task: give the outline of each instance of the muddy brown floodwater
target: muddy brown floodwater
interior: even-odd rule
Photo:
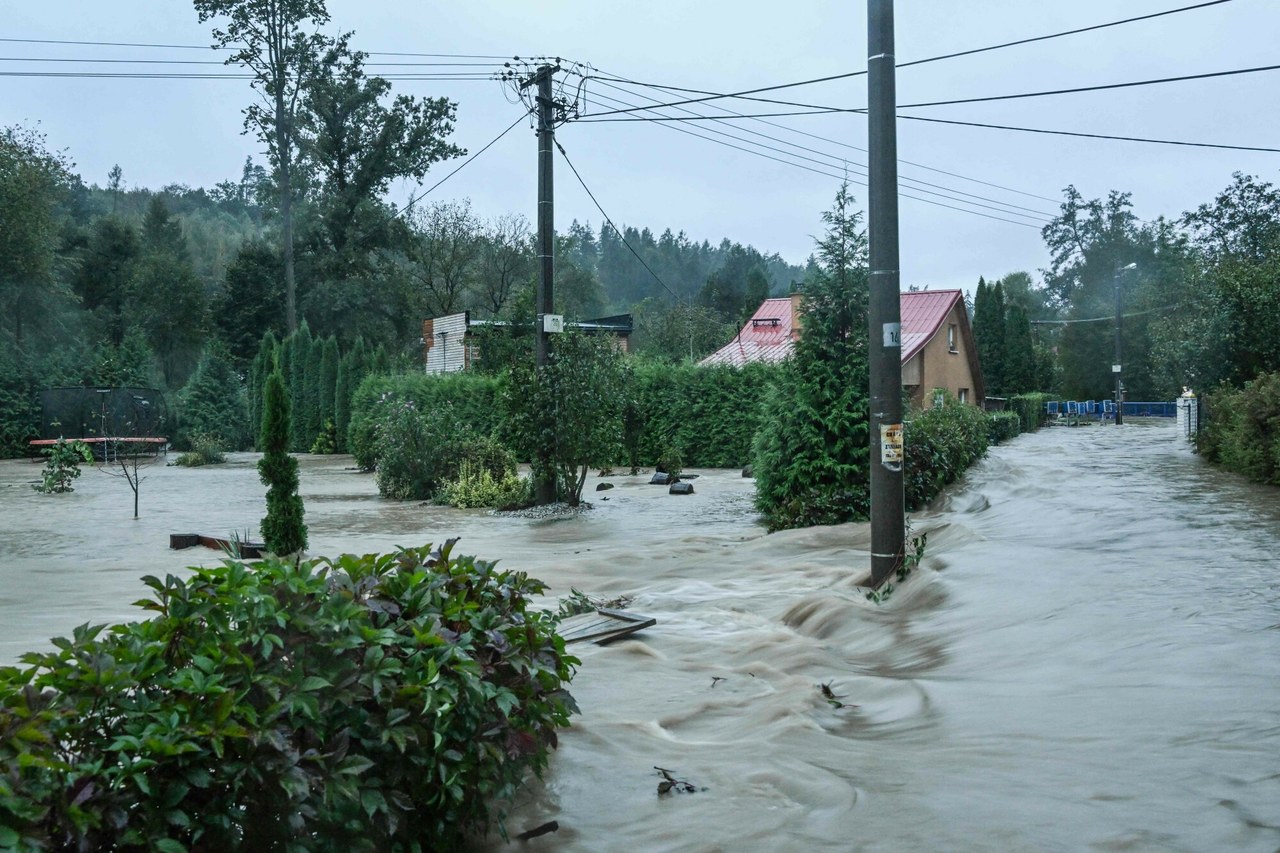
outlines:
[[[555,819],[560,831],[506,849],[549,851],[937,850],[1276,851],[1280,834],[1280,493],[1208,468],[1178,441],[1171,424],[1042,429],[996,449],[914,525],[930,532],[926,565],[881,606],[869,603],[856,585],[869,566],[865,524],[764,534],[751,507],[753,484],[732,472],[704,470],[687,498],[625,476],[582,518],[537,521],[379,500],[371,477],[347,469],[348,457],[302,457],[302,484],[314,553],[367,552],[461,535],[460,550],[531,571],[563,596],[572,586],[598,597],[632,596],[632,609],[659,621],[637,638],[606,647],[574,646],[583,661],[572,688],[582,710],[554,756],[546,779],[521,795],[509,824],[513,833]],[[169,532],[229,533],[255,527],[264,496],[249,455],[233,455],[231,464],[203,469],[154,468],[142,485],[141,520],[133,521],[127,484],[88,469],[71,495],[42,496],[28,488],[40,468],[27,462],[0,462],[0,663],[82,623],[136,618],[141,574],[175,572],[214,553],[166,550]],[[705,791],[658,796],[656,764]],[[823,683],[851,707],[835,708],[820,694]]]

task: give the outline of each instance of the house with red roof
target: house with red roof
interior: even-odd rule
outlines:
[[[986,395],[981,369],[962,291],[948,290],[904,292],[900,294],[902,381],[915,405],[925,405],[925,393],[937,388],[945,389],[961,401],[981,406]],[[722,364],[740,366],[749,362],[779,362],[790,355],[803,329],[803,293],[788,297],[766,299],[733,340],[701,361],[701,365]]]

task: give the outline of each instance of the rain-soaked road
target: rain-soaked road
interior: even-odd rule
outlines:
[[[365,551],[462,534],[464,550],[530,570],[563,596],[571,585],[592,594],[634,596],[633,608],[659,621],[636,640],[585,649],[573,689],[583,712],[563,738],[545,782],[521,796],[509,826],[514,832],[555,818],[561,831],[519,846],[527,850],[974,850],[1277,851],[1280,843],[1280,494],[1209,468],[1176,439],[1171,423],[1120,426],[1046,429],[996,449],[915,526],[930,533],[926,566],[881,606],[869,604],[855,584],[867,568],[865,524],[764,535],[751,510],[751,483],[730,472],[702,472],[693,497],[670,497],[641,478],[613,478],[618,487],[581,519],[537,522],[378,500],[369,477],[344,469],[345,459],[304,459],[302,479],[314,552]],[[25,486],[39,468],[20,462],[0,463],[0,663],[81,622],[129,617],[139,574],[181,570],[197,553],[165,551],[169,531],[226,532],[253,524],[261,512],[262,490],[246,454],[230,466],[199,471],[158,468],[143,486],[142,520],[130,520],[126,485],[89,470],[69,497],[39,496]],[[672,769],[707,791],[657,797],[654,764]],[[827,682],[852,708],[829,707],[816,687]]]

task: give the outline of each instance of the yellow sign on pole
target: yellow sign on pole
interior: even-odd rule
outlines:
[[[901,471],[904,459],[903,424],[880,424],[880,461],[885,468],[892,471]]]

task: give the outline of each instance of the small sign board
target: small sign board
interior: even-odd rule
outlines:
[[[550,314],[543,315],[544,333],[564,333],[564,315]]]
[[[1122,373],[1122,364],[1112,364],[1112,373]]]
[[[885,468],[891,471],[901,471],[904,457],[903,446],[903,424],[880,424],[880,461]]]
[[[900,348],[901,344],[900,323],[885,323],[883,326],[883,346],[886,348]]]

